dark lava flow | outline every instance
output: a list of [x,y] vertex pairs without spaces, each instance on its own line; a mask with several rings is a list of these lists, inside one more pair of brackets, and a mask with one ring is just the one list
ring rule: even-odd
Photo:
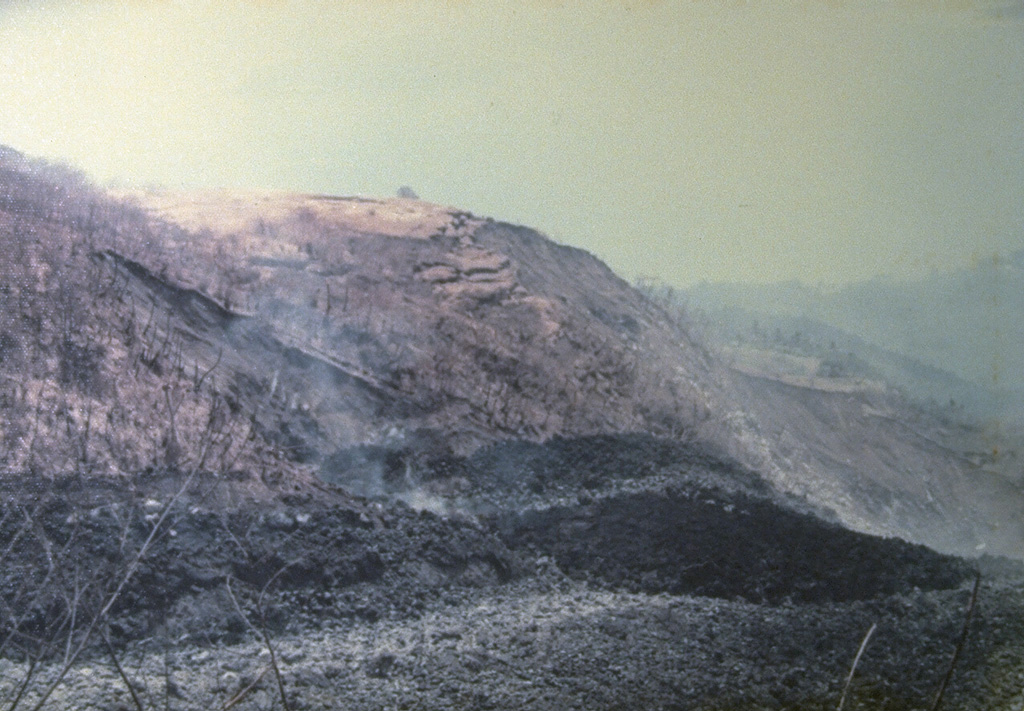
[[670,488],[663,492],[640,492],[602,499],[577,507],[560,506],[527,512],[503,520],[503,539],[512,548],[528,547],[551,556],[568,575],[632,592],[686,594],[725,598],[741,598],[753,602],[841,602],[920,589],[939,589],[957,586],[971,571],[964,562],[900,540],[866,536],[743,494],[701,489]]
[[[495,586],[533,575],[539,558],[552,559],[564,574],[602,589],[648,593],[690,594],[763,603],[852,601],[914,590],[956,588],[971,572],[969,564],[916,545],[852,532],[773,497],[755,477],[680,446],[606,437],[557,441],[548,445],[507,444],[462,462],[455,469],[464,484],[467,475],[480,482],[479,500],[461,499],[478,510],[442,516],[391,500],[347,508],[308,503],[214,511],[186,498],[170,514],[112,611],[111,634],[123,643],[163,631],[206,639],[230,639],[244,630],[229,594],[251,607],[264,586],[287,598],[287,609],[269,623],[294,630],[351,618],[413,615],[453,591]],[[78,605],[96,607],[122,577],[153,528],[158,502],[122,496],[108,488],[105,501],[73,502],[54,486],[44,504],[35,503],[35,492],[7,496],[0,508],[0,540],[6,541],[0,585],[5,610],[0,627],[42,637],[66,614],[73,590],[83,590]],[[636,471],[643,473],[650,488],[637,489]],[[79,481],[64,491],[91,489]]]

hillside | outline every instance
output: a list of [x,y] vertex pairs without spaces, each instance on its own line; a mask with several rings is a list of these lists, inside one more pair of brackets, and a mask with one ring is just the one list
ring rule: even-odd
[[[1014,261],[935,276],[916,283],[883,282],[850,286],[828,294],[799,284],[759,286],[749,285],[707,285],[672,295],[677,307],[687,309],[705,321],[704,339],[733,369],[782,379],[809,378],[836,383],[857,383],[896,390],[905,409],[902,421],[930,422],[943,432],[937,439],[958,455],[1018,487],[1023,483],[1020,459],[1024,446],[1024,389],[1014,385],[1012,371],[997,378],[971,378],[970,366],[956,358],[950,349],[973,350],[972,355],[1004,365],[1016,358],[1020,316],[1012,310],[1012,299],[985,298],[974,304],[978,289],[998,290],[1014,280]],[[860,310],[859,322],[844,320],[842,314],[858,311],[859,294],[870,294],[876,285],[890,303],[884,308]],[[1002,321],[980,317],[972,321],[971,309],[1001,314]],[[908,347],[910,338],[930,341],[933,349]],[[911,318],[908,314],[938,308],[924,319]],[[998,283],[985,287],[979,283],[991,275]],[[936,357],[934,349],[946,350],[946,355]],[[847,322],[851,331],[834,325]]]
[[[309,356],[330,358],[332,368],[361,383],[359,397],[373,399],[374,408],[348,398],[311,403],[315,391],[330,392],[301,374],[293,381],[287,367],[278,378],[280,390],[300,399],[330,430],[323,434],[335,444],[374,442],[391,429],[435,431],[461,453],[498,438],[544,439],[553,435],[638,430],[695,437],[714,394],[713,365],[685,333],[589,254],[550,242],[531,230],[478,218],[458,210],[405,199],[335,198],[297,195],[163,194],[130,196],[152,214],[186,228],[199,229],[197,238],[173,248],[182,258],[167,258],[165,274],[176,283],[206,294]],[[657,355],[670,351],[681,371],[675,374]]]
[[214,295],[307,357],[324,358],[360,386],[333,397],[321,371],[310,380],[308,367],[274,366],[271,388],[317,424],[304,426],[301,439],[323,478],[368,495],[413,486],[429,478],[438,492],[458,492],[458,478],[443,476],[453,463],[487,442],[641,431],[697,443],[761,471],[780,490],[801,496],[859,530],[903,537],[953,551],[1019,551],[1024,532],[1014,513],[1024,501],[1015,484],[984,470],[962,450],[957,428],[916,410],[884,383],[850,387],[842,372],[826,373],[809,387],[765,387],[710,354],[683,323],[624,283],[588,253],[554,244],[533,231],[414,200],[219,193],[198,194],[140,193],[127,196],[157,218],[207,236],[176,247],[194,261],[184,270],[173,265],[186,259],[168,259],[167,276],[177,282]]
[[0,370],[5,384],[2,466],[14,471],[112,473],[165,469],[235,472],[220,487],[246,496],[317,495],[327,482],[359,495],[409,495],[427,481],[440,497],[461,497],[463,462],[481,447],[496,442],[639,432],[688,443],[756,470],[776,487],[862,531],[899,536],[950,551],[1020,551],[1024,530],[1012,511],[1023,499],[1015,486],[989,474],[961,448],[955,429],[912,409],[886,386],[852,384],[840,373],[770,385],[706,350],[683,319],[629,286],[590,254],[554,243],[534,231],[416,200],[215,191],[103,194],[72,172],[9,153],[4,155],[2,223],[9,249]]
[[[709,398],[690,379],[641,354],[670,351],[690,373],[710,370],[704,354],[650,305],[588,254],[552,244],[529,230],[483,221],[458,211],[406,200],[385,201],[301,196],[176,196],[177,211],[160,195],[152,212],[101,194],[70,173],[8,157],[1,211],[8,257],[3,359],[10,427],[30,422],[33,436],[10,430],[2,456],[8,468],[137,470],[183,457],[194,462],[204,437],[227,438],[253,430],[261,454],[281,464],[321,463],[345,446],[379,442],[398,432],[434,433],[441,451],[467,452],[493,439],[647,429],[692,438],[707,417]],[[236,455],[218,441],[217,457],[226,462]],[[133,413],[120,411],[131,400]]]
[[850,656],[870,623],[886,626],[851,691],[861,707],[922,708],[952,647],[976,567],[985,572],[977,623],[949,696],[963,709],[1020,701],[1020,568],[1011,560],[952,556],[1024,551],[1021,489],[958,450],[958,424],[919,411],[872,373],[822,369],[812,357],[750,349],[723,354],[701,340],[673,306],[630,287],[593,256],[527,229],[416,200],[234,192],[103,192],[71,170],[0,151],[0,492],[0,702],[7,708],[335,708],[339,698],[350,708],[834,708]]
[[734,329],[741,321],[747,331],[754,322],[769,332],[779,328],[786,339],[800,333],[826,343],[836,337],[824,338],[826,329],[836,330],[840,339],[859,339],[858,352],[874,349],[873,360],[886,362],[888,372],[915,394],[930,397],[945,388],[949,397],[977,404],[976,415],[1009,417],[1022,422],[1024,404],[1019,395],[1024,386],[1024,318],[1024,250],[979,261],[971,267],[938,272],[915,280],[877,279],[830,289],[817,288],[798,283],[758,285],[742,284],[704,284],[687,291],[687,298],[693,307],[707,311],[716,321],[724,321]]

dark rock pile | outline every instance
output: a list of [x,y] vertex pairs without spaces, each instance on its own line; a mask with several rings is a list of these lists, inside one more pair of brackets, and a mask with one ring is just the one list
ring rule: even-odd
[[[448,482],[429,496],[435,512],[410,508],[411,492],[328,506],[306,501],[215,510],[187,492],[161,518],[170,499],[131,498],[98,488],[84,505],[9,491],[0,518],[3,550],[0,694],[9,706],[29,673],[24,708],[57,676],[68,645],[70,610],[76,611],[72,648],[122,580],[126,583],[81,655],[51,694],[52,707],[130,708],[135,704],[110,659],[116,658],[146,707],[202,708],[234,702],[236,708],[420,708],[425,709],[834,708],[854,654],[869,626],[878,625],[849,693],[847,708],[926,709],[961,635],[973,566],[915,545],[850,532],[766,491],[742,470],[691,449],[627,436],[494,447],[427,482]],[[976,617],[948,694],[955,708],[1013,708],[1020,698],[1024,606],[1019,565],[987,559]],[[511,473],[529,471],[542,479],[571,460],[585,487],[538,486]],[[475,511],[446,477],[488,476],[493,484]],[[640,471],[623,470],[645,450],[652,455]],[[155,530],[136,570],[128,570]],[[500,462],[507,476],[487,475]]]

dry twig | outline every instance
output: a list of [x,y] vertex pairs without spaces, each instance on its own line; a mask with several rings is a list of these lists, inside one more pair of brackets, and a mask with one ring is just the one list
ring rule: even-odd
[[105,630],[101,630],[101,636],[107,651],[115,668],[128,690],[135,706],[138,711],[145,711],[134,687],[128,678],[126,673],[121,664]]
[[981,581],[981,572],[976,570],[976,576],[966,613],[963,627],[948,668],[941,682],[930,711],[937,711],[940,707],[944,694],[952,677],[955,668],[966,642],[977,599]]
[[873,623],[865,635],[854,659],[841,696],[839,703],[837,707],[837,711],[842,711],[848,691],[852,682],[858,664],[868,644],[870,639],[877,627],[877,623]]

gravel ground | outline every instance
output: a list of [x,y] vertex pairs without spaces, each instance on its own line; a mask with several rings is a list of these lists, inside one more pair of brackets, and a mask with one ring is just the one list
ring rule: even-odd
[[[768,606],[687,596],[629,594],[594,590],[560,576],[549,562],[541,561],[539,577],[470,595],[454,596],[416,617],[356,621],[270,637],[290,709],[834,709],[862,636],[873,623],[879,626],[860,662],[846,709],[927,709],[952,654],[968,593],[967,589],[886,597],[854,604]],[[121,654],[120,662],[145,708],[220,708],[248,689],[234,708],[283,708],[266,643],[251,637],[234,645],[177,645],[151,640]],[[1019,621],[1024,615],[1020,591],[987,590],[982,593],[980,624],[947,696],[947,709],[1016,709],[1024,702]],[[51,708],[110,709],[135,707],[125,684],[107,659],[98,657],[75,668],[51,700]],[[0,692],[9,692],[27,664],[0,662]],[[1014,630],[995,623],[999,617],[1017,620]],[[51,666],[40,672],[40,680],[54,673]]]

